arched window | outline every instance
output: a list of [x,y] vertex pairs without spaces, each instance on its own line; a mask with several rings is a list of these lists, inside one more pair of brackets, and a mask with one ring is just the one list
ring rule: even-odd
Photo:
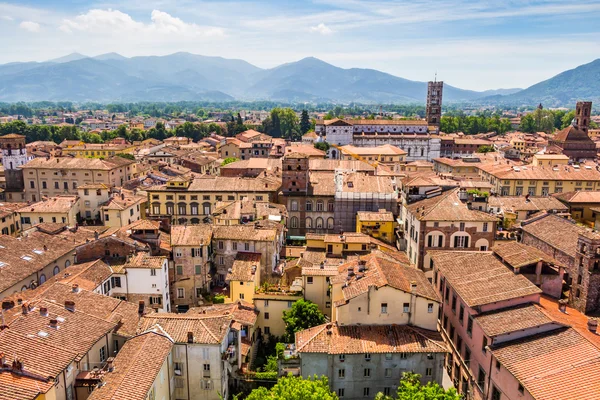
[[308,216],[305,220],[305,228],[307,229],[311,229],[312,227],[312,219],[309,217]]
[[54,276],[58,274],[59,274],[60,270],[61,269],[57,266],[55,266],[53,270],[53,274]]
[[170,202],[166,203],[166,214],[169,215],[173,215],[174,213],[174,203]]
[[307,200],[306,203],[306,211],[312,211],[312,205],[313,205],[311,200]]
[[6,228],[2,228],[2,233],[3,235],[7,235],[9,234],[9,230],[8,227],[4,227]]
[[333,230],[334,228],[334,218],[331,217],[327,219],[327,229],[329,230]]
[[209,202],[204,202],[203,205],[203,214],[206,215],[210,215],[211,213],[211,206]]
[[410,158],[411,154],[411,148],[408,148],[407,153],[407,154]]
[[160,215],[160,203],[156,202],[157,203],[152,203],[152,214],[155,215]]
[[178,214],[181,215],[186,215],[187,213],[187,206],[185,203],[181,202],[179,203],[178,204]]
[[46,282],[46,278],[45,274],[41,274],[39,278],[39,283],[40,285]]
[[190,202],[191,215],[198,215],[198,208],[199,204],[195,202],[191,203]]
[[332,201],[328,201],[327,207],[327,211],[330,212],[334,212],[334,202]]
[[70,260],[66,260],[65,263],[65,268],[68,268],[71,264]]
[[421,148],[420,153],[421,157],[424,156],[424,150],[425,149]]
[[324,204],[323,200],[318,200],[316,203],[316,211],[323,211],[324,209]]
[[24,285],[21,289],[21,291],[25,291],[29,288],[28,287]]
[[200,222],[201,221],[197,218],[192,218],[191,221],[192,224],[199,224]]
[[316,220],[316,228],[318,229],[322,229],[323,227],[323,222],[324,224],[323,218],[319,217]]
[[291,211],[298,211],[298,202],[296,200],[292,200],[291,205]]
[[298,218],[294,216],[290,219],[291,227],[292,228],[298,228]]

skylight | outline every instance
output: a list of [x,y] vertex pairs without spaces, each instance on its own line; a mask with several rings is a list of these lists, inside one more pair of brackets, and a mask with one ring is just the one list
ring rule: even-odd
[[22,259],[27,261],[31,261],[32,259],[32,257],[27,255],[25,255],[21,256]]
[[39,250],[35,249],[37,250],[33,250],[33,252],[39,255],[43,254],[44,252],[43,250]]

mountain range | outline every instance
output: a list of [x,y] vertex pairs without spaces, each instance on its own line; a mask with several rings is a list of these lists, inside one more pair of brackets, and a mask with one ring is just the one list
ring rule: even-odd
[[[11,63],[0,65],[0,101],[7,102],[26,101],[125,102],[148,101],[209,101],[213,102],[267,100],[286,102],[380,103],[424,103],[427,83],[409,80],[371,69],[350,68],[343,69],[312,57],[306,58],[269,69],[262,69],[242,60],[197,55],[182,52],[164,56],[125,57],[114,52],[93,57],[76,53],[44,62]],[[500,89],[480,92],[461,89],[445,83],[444,90],[444,102],[535,104],[541,102],[548,105],[572,105],[577,98],[593,99],[600,97],[600,59],[564,73],[526,89]]]

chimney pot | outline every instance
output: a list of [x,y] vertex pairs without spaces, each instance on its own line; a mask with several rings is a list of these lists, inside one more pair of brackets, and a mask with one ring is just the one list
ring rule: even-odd
[[594,319],[590,318],[587,323],[588,329],[590,332],[595,333],[597,332],[598,325],[598,321]]
[[145,304],[146,303],[142,300],[139,301],[138,312],[140,316],[144,314]]
[[69,311],[74,312],[75,310],[75,302],[73,301],[66,300],[65,303],[65,309]]
[[51,319],[50,322],[50,327],[55,329],[58,328],[58,320],[56,319]]
[[79,285],[75,283],[73,284],[72,285],[72,292],[74,293],[78,293],[79,291]]
[[40,315],[43,316],[48,316],[48,309],[45,307],[40,307]]
[[27,315],[29,311],[29,308],[27,303],[23,303],[22,306],[22,313],[23,315]]

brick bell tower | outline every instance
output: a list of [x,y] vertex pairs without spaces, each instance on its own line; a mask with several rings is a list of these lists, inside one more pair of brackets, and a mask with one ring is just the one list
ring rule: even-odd
[[0,148],[2,152],[2,163],[5,169],[6,185],[6,191],[11,192],[22,192],[24,189],[24,182],[23,171],[18,167],[27,163],[27,153],[25,144],[26,140],[25,136],[16,134],[8,134],[0,137]]
[[442,110],[442,101],[443,85],[443,81],[438,81],[437,80],[428,82],[427,98],[426,109],[426,117],[428,124],[439,127],[441,118]]
[[592,107],[592,102],[586,102],[580,101],[576,103],[575,124],[574,124],[577,128],[581,130],[587,134],[588,132],[590,122]]

